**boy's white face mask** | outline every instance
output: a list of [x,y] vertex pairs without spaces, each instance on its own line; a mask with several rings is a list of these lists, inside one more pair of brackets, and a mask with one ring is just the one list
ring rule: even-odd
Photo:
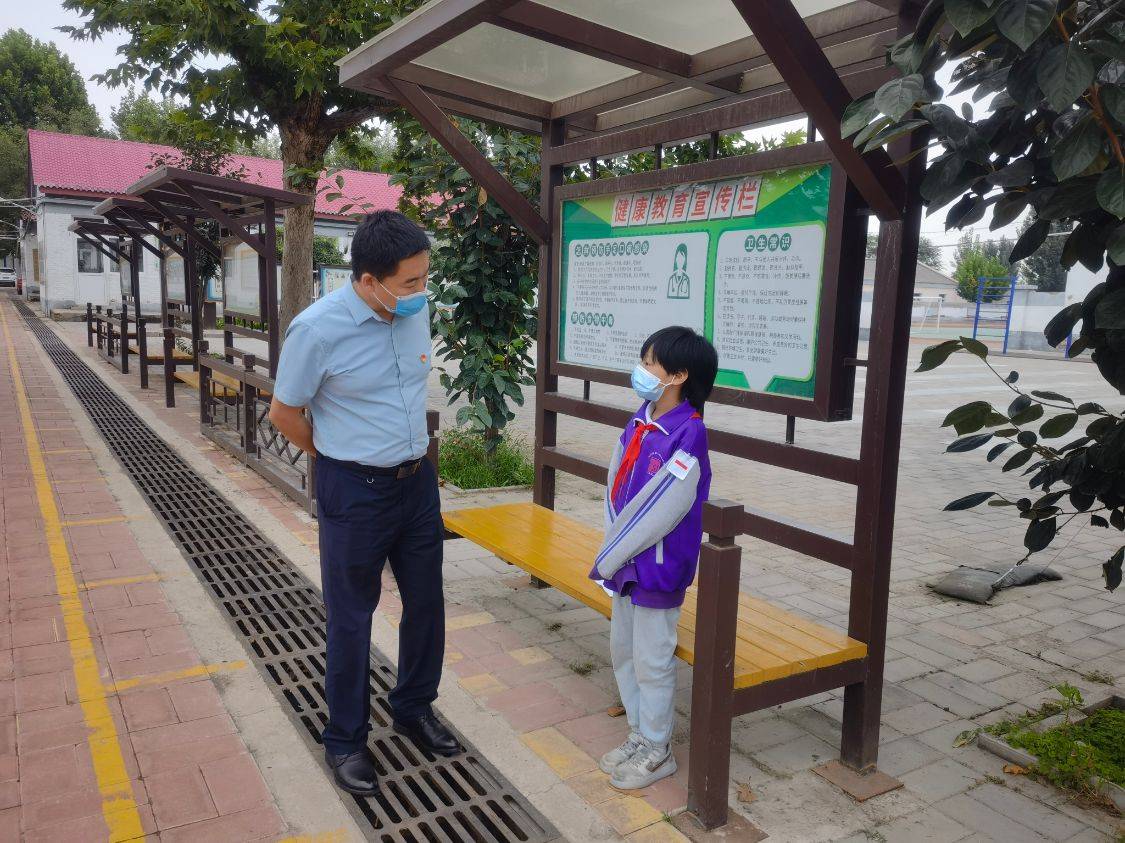
[[668,384],[661,382],[658,377],[645,368],[643,364],[637,364],[633,371],[631,380],[632,386],[641,399],[654,403],[659,400]]

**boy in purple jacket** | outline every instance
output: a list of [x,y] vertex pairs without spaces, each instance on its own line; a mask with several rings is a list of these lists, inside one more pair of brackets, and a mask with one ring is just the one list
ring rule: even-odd
[[617,789],[640,789],[676,772],[676,762],[670,748],[674,720],[675,654],[678,621],[686,590],[694,579],[702,536],[702,505],[708,498],[711,476],[705,429],[701,414],[714,385],[718,364],[716,351],[707,340],[687,327],[668,327],[652,335],[643,345],[641,359],[632,376],[632,385],[644,402],[619,439],[610,465],[605,503],[606,537],[590,575],[612,594],[611,660],[631,732],[623,744],[602,757],[599,765]]

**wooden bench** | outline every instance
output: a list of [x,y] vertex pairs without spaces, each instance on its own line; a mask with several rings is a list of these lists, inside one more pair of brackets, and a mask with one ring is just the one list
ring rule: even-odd
[[[150,347],[158,350],[147,350],[147,362],[151,365],[162,365],[164,362],[164,355],[162,350],[159,345]],[[173,352],[173,360],[183,364],[192,363],[192,355],[177,348]],[[130,345],[129,352],[133,355],[140,356],[140,350],[138,346],[134,345]]]
[[[234,397],[240,394],[241,386],[237,380],[229,376],[218,373],[212,373],[210,377],[213,397],[220,398]],[[198,371],[176,371],[175,379],[198,391],[200,386],[200,377]]]
[[[611,603],[608,593],[587,576],[602,542],[602,532],[553,511],[528,502],[444,512],[446,530],[473,541],[514,565],[608,617]],[[774,680],[865,658],[867,651],[866,644],[744,593],[739,593],[732,689],[744,689]],[[693,585],[688,591],[681,616],[676,655],[691,665],[696,661],[697,588]]]
[[[840,687],[855,686],[867,679],[869,647],[864,642],[739,591],[741,551],[734,538],[744,533],[745,508],[731,501],[710,501],[704,509],[704,528],[708,535],[702,545],[696,582],[687,592],[679,623],[676,655],[694,667],[691,702],[688,807],[709,828],[726,822],[730,766],[731,718]],[[447,535],[464,537],[604,615],[611,615],[611,597],[588,575],[602,542],[603,532],[535,503],[516,503],[443,512]]]

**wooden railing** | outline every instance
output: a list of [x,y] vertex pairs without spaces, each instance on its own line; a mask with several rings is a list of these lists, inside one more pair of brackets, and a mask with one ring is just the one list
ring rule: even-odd
[[[315,455],[310,455],[290,442],[269,420],[269,409],[275,381],[257,367],[261,364],[255,355],[227,347],[224,356],[241,358],[241,366],[208,354],[208,343],[203,341],[199,350],[199,388],[201,432],[219,446],[276,486],[315,516]],[[437,468],[439,416],[437,411],[427,411],[428,444],[427,457]]]

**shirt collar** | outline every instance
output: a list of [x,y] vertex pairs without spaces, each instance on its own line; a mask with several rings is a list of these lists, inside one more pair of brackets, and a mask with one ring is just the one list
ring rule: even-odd
[[643,418],[640,412],[633,420],[637,423],[654,424],[663,434],[667,435],[678,427],[685,421],[693,416],[695,411],[689,402],[685,400],[679,405],[661,416],[659,420],[653,421],[651,417],[651,402],[646,402],[643,409]]
[[361,299],[355,290],[353,283],[348,283],[342,288],[344,302],[356,325],[360,325],[369,319],[385,322],[368,304]]

